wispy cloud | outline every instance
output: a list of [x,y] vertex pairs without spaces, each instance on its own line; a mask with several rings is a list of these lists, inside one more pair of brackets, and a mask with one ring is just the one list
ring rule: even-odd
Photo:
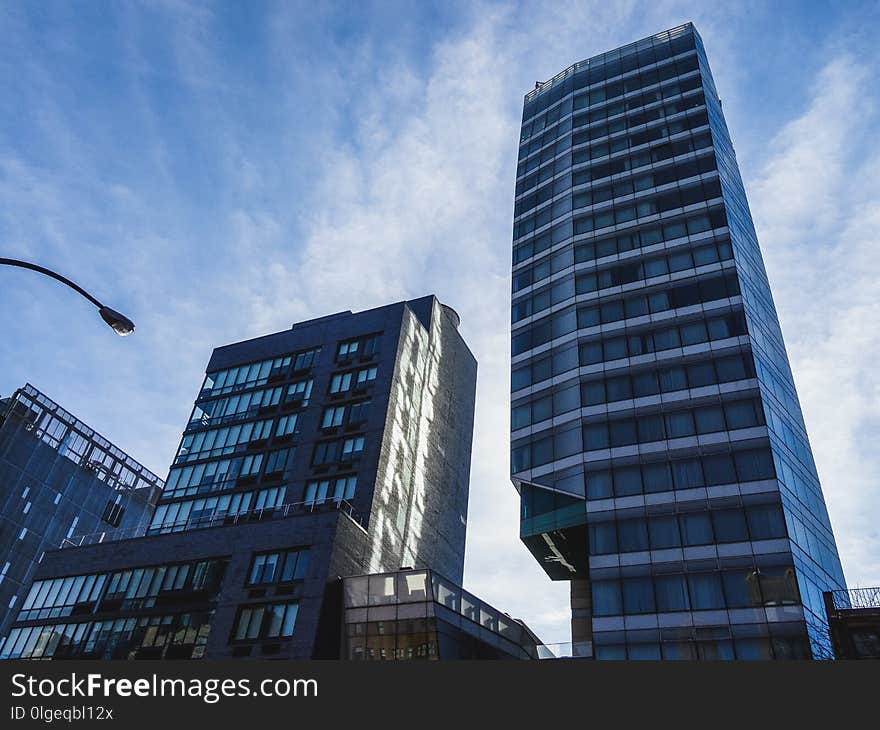
[[877,69],[846,54],[832,59],[816,77],[806,111],[783,127],[767,147],[774,151],[749,191],[754,215],[778,309],[806,422],[848,580],[860,584],[880,584],[880,532],[875,518],[880,510],[880,457],[876,449],[880,387],[880,333],[874,324],[880,320],[880,259],[877,255],[877,232],[880,221],[880,157],[873,140],[876,134],[876,96],[870,87]]

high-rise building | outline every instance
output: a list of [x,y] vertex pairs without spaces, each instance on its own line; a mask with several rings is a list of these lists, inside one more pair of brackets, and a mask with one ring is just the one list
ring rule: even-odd
[[20,608],[26,593],[46,551],[57,549],[62,542],[81,533],[124,534],[144,534],[163,485],[162,480],[32,386],[26,385],[0,403],[0,642]]
[[830,652],[822,593],[846,587],[740,174],[701,38],[689,23],[573,65],[525,95],[517,172],[513,248],[511,473],[522,500],[521,538],[552,579],[571,581],[573,654],[601,659],[828,657]]
[[[218,348],[214,352],[146,536],[98,544],[88,536],[72,541],[80,545],[47,553],[0,653],[1,657],[54,658],[336,657],[341,653],[343,609],[341,577],[428,567],[458,585],[462,581],[477,364],[458,331],[458,315],[431,295],[354,314],[349,311],[296,324],[290,330]],[[424,610],[419,625],[398,636],[394,656],[430,657],[430,634]],[[363,622],[389,622],[376,616],[388,608],[370,605]]]

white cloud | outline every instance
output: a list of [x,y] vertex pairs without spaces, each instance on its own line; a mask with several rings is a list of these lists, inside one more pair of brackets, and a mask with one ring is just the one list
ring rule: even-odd
[[880,531],[875,520],[880,508],[880,457],[875,446],[880,388],[880,334],[874,325],[880,318],[880,259],[877,255],[876,232],[880,223],[880,179],[871,125],[876,124],[871,82],[877,71],[844,54],[831,60],[820,72],[813,85],[808,108],[768,142],[767,148],[774,151],[755,181],[746,183],[813,450],[848,582],[863,585],[880,583]]

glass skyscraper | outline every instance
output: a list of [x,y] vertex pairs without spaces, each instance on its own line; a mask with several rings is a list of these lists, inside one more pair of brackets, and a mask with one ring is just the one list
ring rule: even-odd
[[822,591],[844,589],[845,583],[741,177],[700,36],[689,23],[575,64],[525,96],[517,173],[513,247],[511,475],[522,499],[521,538],[552,579],[571,581],[573,654],[600,659],[830,658]]

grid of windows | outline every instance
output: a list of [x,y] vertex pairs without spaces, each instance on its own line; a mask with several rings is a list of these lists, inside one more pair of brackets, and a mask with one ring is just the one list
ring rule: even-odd
[[252,514],[256,517],[263,517],[282,506],[287,488],[282,486],[255,491],[239,492],[212,497],[161,504],[157,507],[147,533],[149,535],[203,528],[221,525],[245,515]]
[[585,378],[579,383],[575,380],[539,394],[526,402],[519,402],[513,406],[511,413],[511,428],[515,430],[535,424],[579,408],[651,396],[754,378],[755,372],[752,357],[748,354],[736,354],[707,360],[695,360],[665,367],[628,371],[623,374],[596,378]]
[[124,618],[114,620],[46,625],[12,629],[0,650],[0,659],[15,659],[19,658],[38,659],[96,658],[117,659],[143,658],[152,659],[194,659],[203,656],[210,630],[213,611],[206,611]]
[[199,403],[195,405],[190,421],[190,425],[210,425],[245,419],[257,415],[261,409],[277,405],[280,401],[283,389],[279,387],[272,387],[258,390]]
[[232,454],[244,450],[249,442],[268,438],[273,421],[269,419],[198,432],[185,434],[183,438],[174,463],[178,464],[199,459]]
[[319,347],[303,351],[295,355],[290,355],[239,366],[207,374],[202,390],[202,396],[215,396],[264,385],[271,379],[282,378],[290,373],[305,370],[317,363],[321,351]]
[[[588,340],[558,348],[548,355],[531,359],[528,363],[516,366],[512,372],[511,385],[513,391],[534,385],[578,367],[666,350],[680,347],[682,339],[681,327],[674,325],[653,329],[632,328],[626,336],[618,335]],[[747,334],[745,319],[741,310],[731,314],[690,320],[687,324],[694,324],[700,321],[705,322],[706,342],[722,340]]]
[[[572,306],[538,320],[515,332],[512,338],[512,354],[517,355],[578,330],[661,312],[679,309],[738,296],[740,292],[736,274],[732,273],[650,290],[646,293],[632,295],[625,298],[604,298],[598,305],[576,307]],[[682,341],[681,345],[697,344],[706,341],[706,333],[702,332]],[[683,330],[682,334],[687,335],[687,330]]]
[[624,518],[616,520],[602,520],[602,515],[592,516],[589,526],[589,549],[591,555],[597,555],[657,550],[684,547],[773,539],[786,537],[786,526],[781,504],[761,504],[751,506],[674,514],[652,515],[646,517]]
[[[579,64],[565,72],[564,79],[550,86],[542,85],[526,97],[522,119],[527,122],[533,117],[577,90],[601,83],[621,75],[633,74],[635,78],[640,67],[655,63],[659,66],[671,59],[694,49],[694,37],[690,34],[676,34],[666,32],[653,37],[650,44],[634,44],[593,59],[585,64]],[[530,123],[529,134],[533,134],[551,122],[541,120],[552,118],[553,109]]]
[[601,449],[607,449],[760,426],[764,424],[763,410],[759,399],[745,399],[631,417],[585,423],[582,427],[577,423],[560,427],[551,432],[541,432],[523,444],[515,442],[512,448],[512,471],[517,472],[540,466],[577,453]]
[[596,580],[591,584],[594,615],[601,617],[628,614],[658,613],[788,605],[799,603],[799,596],[794,568],[788,565],[743,568],[730,570],[682,573],[624,578],[617,580]]
[[[600,291],[609,288],[649,280],[653,278],[732,260],[732,249],[727,239],[694,248],[684,248],[668,253],[580,274],[565,277],[514,300],[512,308],[512,321],[515,323],[574,296]],[[519,283],[518,277],[514,276],[514,292]],[[525,271],[526,281],[533,272],[529,269]]]
[[164,598],[176,593],[190,593],[218,588],[225,566],[223,561],[211,560],[126,570],[108,573],[73,576],[36,581],[32,585],[22,605],[17,620],[22,621],[64,617],[108,609],[109,602],[114,602],[113,607],[128,609],[151,608],[160,596]]

